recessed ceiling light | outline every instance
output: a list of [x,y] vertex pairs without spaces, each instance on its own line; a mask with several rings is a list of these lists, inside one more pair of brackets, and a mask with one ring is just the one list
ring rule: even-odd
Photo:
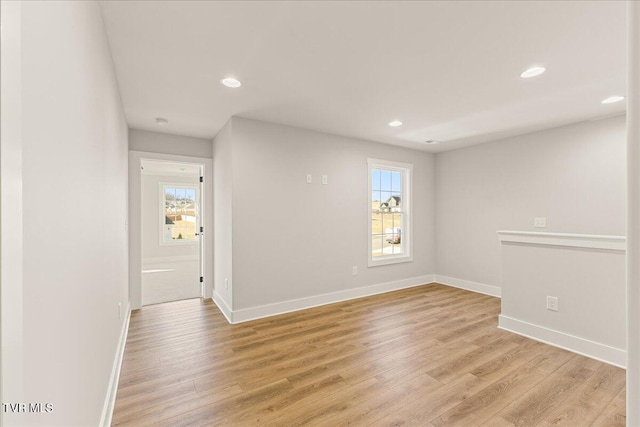
[[389,126],[394,127],[402,126],[403,122],[398,120],[395,120],[388,123]]
[[439,144],[442,141],[432,140],[426,140],[425,143],[431,145]]
[[159,126],[166,126],[168,123],[168,119],[159,117],[155,119],[155,123]]
[[222,78],[221,83],[224,85],[231,88],[237,88],[241,86],[242,84],[240,81],[232,77],[227,77],[223,79]]
[[526,70],[521,73],[521,78],[531,78],[542,74],[546,71],[546,67],[536,66],[530,68]]
[[602,104],[609,104],[618,102],[623,100],[626,98],[623,96],[611,96],[601,101]]

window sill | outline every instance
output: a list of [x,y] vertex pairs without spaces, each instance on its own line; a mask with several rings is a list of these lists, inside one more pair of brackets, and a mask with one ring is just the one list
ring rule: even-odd
[[401,263],[412,262],[414,258],[410,255],[403,256],[381,257],[376,257],[376,259],[369,259],[368,263],[368,267],[373,267],[385,265],[396,264]]

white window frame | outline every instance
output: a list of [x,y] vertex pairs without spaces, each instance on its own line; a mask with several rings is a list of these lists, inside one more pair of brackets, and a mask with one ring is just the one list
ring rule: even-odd
[[[413,194],[412,190],[413,174],[413,164],[397,162],[379,159],[367,158],[368,188],[367,204],[368,230],[368,267],[372,267],[413,261],[413,246],[412,231],[413,227],[412,218],[412,204]],[[403,253],[374,257],[372,253],[372,234],[371,230],[372,220],[372,169],[381,169],[402,172],[402,201],[403,207],[402,237]]]
[[[159,244],[162,246],[189,245],[194,245],[199,244],[199,240],[197,237],[194,239],[174,239],[166,241],[164,240],[165,213],[165,194],[166,188],[174,188],[195,189],[196,197],[196,204],[200,197],[200,189],[198,184],[182,183],[159,182],[159,208],[160,213],[159,220]],[[196,207],[196,230],[199,230],[200,220],[198,213],[199,207]]]

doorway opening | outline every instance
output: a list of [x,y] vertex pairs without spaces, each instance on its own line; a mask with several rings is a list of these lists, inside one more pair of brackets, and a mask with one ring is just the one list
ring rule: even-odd
[[140,159],[141,221],[141,288],[142,306],[186,299],[203,297],[204,266],[203,261],[204,240],[203,211],[203,164],[188,163],[151,159]]

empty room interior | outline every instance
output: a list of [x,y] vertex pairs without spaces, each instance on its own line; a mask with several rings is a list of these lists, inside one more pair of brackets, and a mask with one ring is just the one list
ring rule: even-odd
[[2,426],[553,426],[640,426],[640,1],[7,1],[1,1],[0,281]]

